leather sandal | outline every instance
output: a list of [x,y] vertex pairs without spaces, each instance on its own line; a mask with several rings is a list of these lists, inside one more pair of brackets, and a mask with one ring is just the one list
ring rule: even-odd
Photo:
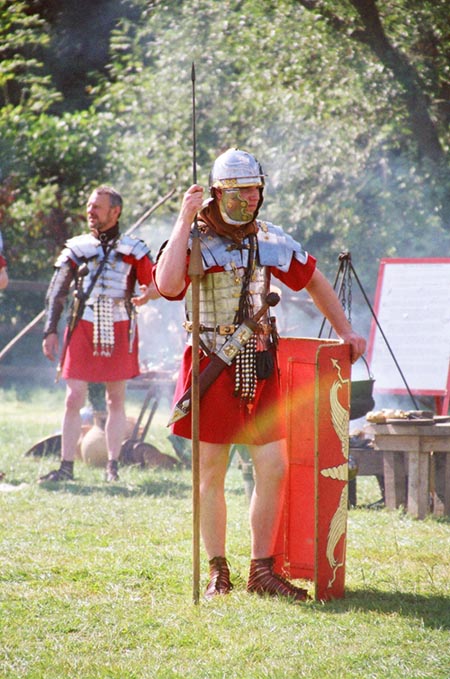
[[274,557],[267,557],[269,558],[252,559],[247,587],[247,591],[256,593],[261,596],[280,596],[288,598],[294,601],[306,601],[309,597],[306,589],[300,588],[296,586],[281,576],[273,572]]
[[208,601],[217,595],[227,594],[234,588],[230,580],[230,575],[228,563],[226,557],[219,556],[209,560],[210,579],[204,595]]

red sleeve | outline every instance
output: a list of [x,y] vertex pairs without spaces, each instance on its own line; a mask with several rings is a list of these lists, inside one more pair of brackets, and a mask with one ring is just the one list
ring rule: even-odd
[[137,260],[132,256],[124,256],[124,261],[128,263],[132,264],[135,269],[136,273],[136,277],[139,284],[144,285],[149,285],[152,281],[152,275],[153,269],[155,265],[151,260],[149,256],[145,256],[138,260]]
[[316,268],[316,260],[313,256],[308,254],[307,262],[304,265],[293,256],[290,267],[287,272],[283,272],[275,268],[271,268],[271,274],[290,288],[295,291],[299,291],[307,286]]
[[7,263],[4,257],[0,254],[0,269],[3,268],[5,268],[7,265]]

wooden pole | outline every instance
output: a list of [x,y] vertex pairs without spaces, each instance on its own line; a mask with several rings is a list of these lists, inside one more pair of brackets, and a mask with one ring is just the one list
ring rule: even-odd
[[172,188],[166,195],[161,198],[140,217],[125,233],[125,235],[129,235],[135,231],[148,217],[170,198],[175,192],[175,188]]
[[199,487],[200,483],[199,460],[199,426],[200,418],[199,395],[199,302],[199,286],[202,269],[200,246],[198,236],[192,242],[189,270],[189,275],[191,279],[192,293],[192,320],[193,324],[192,339],[192,404],[191,419],[192,441],[192,482],[193,486],[192,495],[193,519],[193,599],[195,604],[199,604],[200,558],[200,500]]
[[[194,604],[199,604],[200,562],[200,494],[199,490],[200,480],[199,459],[200,455],[199,448],[200,399],[199,392],[199,358],[200,354],[199,333],[200,299],[200,279],[203,274],[203,270],[197,220],[195,217],[188,273],[191,280],[192,302],[192,356],[191,377],[192,399],[191,424],[192,456],[192,483],[193,535],[193,598]],[[195,92],[195,66],[193,62],[192,67],[192,76],[193,146],[193,183],[197,184],[196,159]]]
[[4,357],[15,345],[21,338],[25,335],[36,325],[41,321],[45,314],[45,309],[38,314],[4,347],[0,352],[0,362]]

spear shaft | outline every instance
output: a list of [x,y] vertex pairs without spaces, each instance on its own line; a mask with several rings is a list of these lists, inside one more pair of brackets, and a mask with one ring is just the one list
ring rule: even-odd
[[[192,298],[192,344],[191,389],[192,399],[191,422],[192,457],[192,482],[193,486],[192,495],[193,523],[193,598],[194,604],[199,604],[200,562],[200,500],[199,443],[200,401],[199,378],[200,369],[199,365],[200,345],[199,341],[200,291],[200,279],[203,274],[203,270],[198,230],[197,217],[195,217],[192,235],[192,243],[188,271],[191,282]],[[193,149],[193,183],[197,184],[196,149],[196,121],[195,98],[195,64],[192,63],[191,79],[192,83],[192,109]]]

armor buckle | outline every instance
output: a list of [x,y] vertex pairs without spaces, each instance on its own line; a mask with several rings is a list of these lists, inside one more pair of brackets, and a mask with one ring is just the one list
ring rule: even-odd
[[221,325],[217,326],[217,330],[220,336],[221,335],[222,336],[234,334],[233,333],[236,328],[235,324],[234,326],[233,324],[230,325]]

